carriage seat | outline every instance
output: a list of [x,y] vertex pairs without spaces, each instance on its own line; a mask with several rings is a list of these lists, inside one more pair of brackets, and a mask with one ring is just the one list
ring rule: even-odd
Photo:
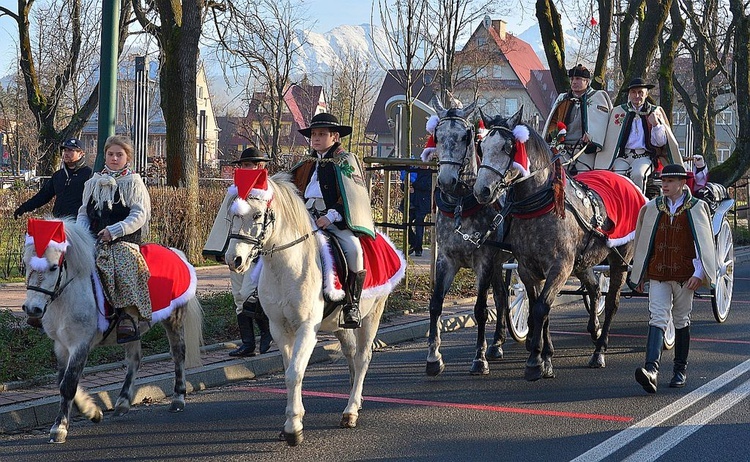
[[726,199],[729,199],[729,194],[725,186],[717,183],[708,182],[706,186],[695,192],[695,197],[702,199],[708,204],[712,214],[714,214],[720,202]]

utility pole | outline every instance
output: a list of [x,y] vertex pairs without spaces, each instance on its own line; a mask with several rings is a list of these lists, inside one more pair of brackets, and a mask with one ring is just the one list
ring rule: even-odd
[[102,27],[100,71],[100,84],[97,153],[93,171],[101,171],[104,166],[104,146],[107,138],[115,134],[116,110],[117,70],[117,64],[119,34],[120,8],[121,0],[111,0],[102,2]]

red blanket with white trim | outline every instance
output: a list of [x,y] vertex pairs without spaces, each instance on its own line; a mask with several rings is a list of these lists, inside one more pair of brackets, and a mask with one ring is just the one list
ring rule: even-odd
[[580,173],[573,178],[584,184],[598,194],[603,200],[607,216],[614,224],[613,228],[606,230],[600,229],[601,232],[608,236],[608,247],[615,247],[627,243],[634,239],[638,213],[647,200],[638,187],[628,177],[606,170],[593,170]]

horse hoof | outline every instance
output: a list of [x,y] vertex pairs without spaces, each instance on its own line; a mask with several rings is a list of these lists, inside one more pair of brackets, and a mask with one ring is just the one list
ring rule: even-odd
[[173,401],[170,406],[168,410],[169,412],[174,413],[180,412],[184,411],[185,406],[185,402],[180,400],[176,401]]
[[487,348],[486,356],[487,360],[492,361],[499,361],[503,359],[504,355],[503,351],[502,346],[497,345],[493,345]]
[[487,361],[476,359],[472,361],[472,366],[470,370],[470,375],[488,375],[490,371]]
[[101,409],[97,408],[93,415],[90,419],[93,423],[100,423],[103,419],[103,413]]
[[119,417],[123,416],[129,412],[130,407],[125,405],[117,405],[114,410],[113,415],[115,417]]
[[294,447],[300,444],[304,440],[303,435],[303,430],[298,431],[293,433],[289,433],[282,431],[280,436],[283,438],[290,447]]
[[543,362],[542,369],[542,378],[548,379],[553,378],[555,378],[555,376],[551,362],[547,360]]
[[66,442],[67,434],[67,430],[60,428],[56,430],[50,432],[50,438],[49,443],[53,443],[57,444]]
[[600,353],[594,353],[590,359],[588,365],[589,368],[604,368],[606,365],[604,355]]
[[542,378],[542,366],[535,366],[531,367],[526,365],[524,377],[526,381],[536,381]]
[[433,362],[427,362],[426,367],[426,374],[429,376],[437,376],[443,372],[445,368],[444,363],[441,358],[440,360]]
[[358,416],[350,413],[344,413],[340,422],[340,427],[343,428],[355,428],[357,424]]

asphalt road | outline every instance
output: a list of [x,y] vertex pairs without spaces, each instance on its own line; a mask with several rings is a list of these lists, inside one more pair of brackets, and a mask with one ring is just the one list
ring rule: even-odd
[[533,461],[658,460],[669,461],[748,460],[745,439],[750,432],[750,339],[747,333],[750,322],[750,264],[736,268],[734,298],[728,321],[722,325],[714,322],[709,299],[696,300],[693,314],[691,355],[686,389],[668,389],[673,352],[664,352],[658,394],[648,396],[634,380],[633,371],[643,362],[647,317],[646,299],[623,299],[612,333],[605,369],[591,370],[585,367],[593,347],[585,329],[585,311],[581,303],[557,307],[551,321],[556,351],[554,359],[556,378],[531,383],[523,380],[523,368],[527,354],[522,344],[508,343],[504,360],[491,364],[491,374],[481,377],[469,375],[475,329],[464,329],[443,335],[443,352],[448,368],[437,378],[425,376],[426,341],[399,344],[375,353],[365,386],[365,401],[357,429],[345,430],[337,427],[349,388],[344,361],[310,366],[305,382],[305,441],[294,449],[275,439],[284,422],[285,395],[283,377],[277,375],[192,394],[183,413],[169,415],[164,402],[138,406],[126,416],[114,420],[109,412],[101,425],[76,420],[64,445],[47,445],[47,427],[31,434],[0,436],[0,459],[4,461],[53,459],[94,461],[187,459],[212,461],[261,460],[404,460],[415,461],[500,459]]

